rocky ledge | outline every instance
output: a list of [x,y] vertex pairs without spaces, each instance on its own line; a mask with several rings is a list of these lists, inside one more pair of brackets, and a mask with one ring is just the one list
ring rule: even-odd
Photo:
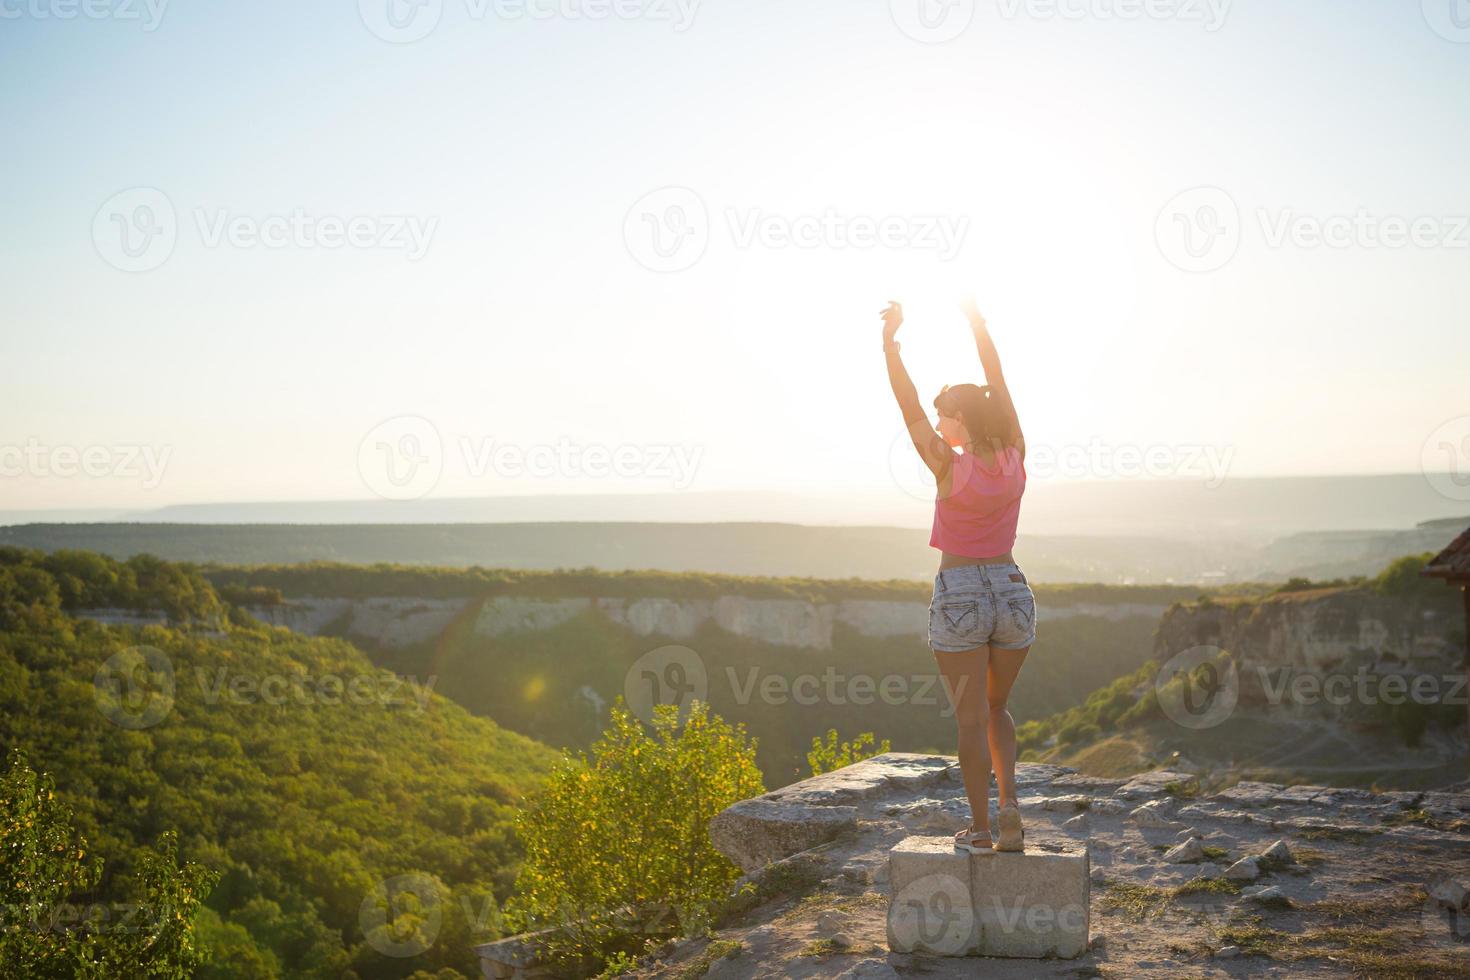
[[[987,977],[1366,976],[1470,977],[1470,791],[1376,793],[1353,789],[1249,783],[1203,794],[1194,775],[1161,770],[1126,779],[1093,778],[1056,766],[1022,765],[1018,771],[1019,796],[1029,835],[1074,839],[1090,851],[1090,943],[1080,959],[983,961]],[[909,837],[951,834],[969,818],[954,758],[890,753],[738,804],[718,816],[710,828],[714,844],[745,870],[733,907],[711,936],[674,942],[630,975],[665,978],[843,977],[852,980],[922,975],[934,979],[976,976],[976,961],[889,951],[890,851]]]

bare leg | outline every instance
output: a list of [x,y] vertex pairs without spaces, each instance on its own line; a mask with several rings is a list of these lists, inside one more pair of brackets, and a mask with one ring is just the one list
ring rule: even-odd
[[971,832],[989,832],[989,795],[991,752],[988,740],[989,713],[987,691],[987,669],[991,650],[986,646],[962,653],[935,653],[956,718],[958,739],[958,754],[967,796],[972,810]]
[[1016,751],[1015,723],[1008,709],[1008,697],[1030,649],[1019,650],[993,650],[989,659],[987,683],[988,745],[998,787],[998,802],[1001,807],[1016,805],[1017,795],[1015,783]]

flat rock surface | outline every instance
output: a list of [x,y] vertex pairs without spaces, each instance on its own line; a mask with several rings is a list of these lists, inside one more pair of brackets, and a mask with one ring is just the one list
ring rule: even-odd
[[[627,976],[658,978],[922,977],[926,980],[1099,976],[1120,978],[1413,976],[1470,978],[1470,911],[1450,911],[1427,893],[1443,879],[1470,884],[1470,792],[1376,794],[1365,791],[1248,783],[1214,794],[1199,792],[1188,773],[1158,772],[1125,781],[1089,779],[1057,766],[1022,765],[1017,771],[1023,814],[1031,839],[1066,837],[1091,844],[1091,950],[1071,961],[964,959],[892,954],[887,950],[888,852],[907,837],[957,831],[969,816],[953,758],[891,754],[776,792],[785,818],[799,818],[800,808],[850,807],[856,816],[853,829],[750,877],[752,894],[734,907],[710,937],[675,942]],[[1243,857],[1262,854],[1279,839],[1292,851],[1294,864],[1263,867],[1254,881],[1228,879],[1223,872]],[[1169,863],[1163,857],[1185,830],[1198,834],[1202,847],[1199,862]],[[1173,829],[1141,827],[1129,814],[1153,800],[1171,814]],[[820,928],[833,914],[841,914],[843,946]],[[1244,888],[1275,889],[1247,898]],[[1066,825],[1080,811],[1087,820]]]

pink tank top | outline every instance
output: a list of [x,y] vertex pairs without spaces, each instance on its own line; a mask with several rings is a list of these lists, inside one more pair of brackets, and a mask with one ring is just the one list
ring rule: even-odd
[[992,469],[987,469],[978,458],[967,453],[956,455],[951,470],[951,494],[947,497],[937,497],[931,547],[959,556],[981,558],[1000,556],[1012,550],[1016,541],[1021,502],[1028,481],[1024,463],[1018,448],[1008,447],[995,461]]

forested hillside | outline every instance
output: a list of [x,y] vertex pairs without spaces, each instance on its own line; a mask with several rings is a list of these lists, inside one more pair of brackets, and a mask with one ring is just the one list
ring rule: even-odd
[[[552,750],[430,692],[428,678],[395,679],[345,642],[265,629],[229,607],[202,576],[191,569],[140,557],[123,563],[93,555],[0,549],[0,750],[21,750],[35,769],[53,774],[60,797],[75,810],[76,827],[106,861],[107,875],[93,893],[73,900],[102,900],[126,894],[141,849],[169,830],[178,832],[180,856],[221,874],[200,923],[209,977],[397,977],[446,967],[477,976],[470,944],[497,935],[496,903],[508,897],[519,859],[511,821],[523,794],[537,786],[556,758]],[[170,627],[117,628],[74,618],[72,611],[101,606],[170,613]]]

